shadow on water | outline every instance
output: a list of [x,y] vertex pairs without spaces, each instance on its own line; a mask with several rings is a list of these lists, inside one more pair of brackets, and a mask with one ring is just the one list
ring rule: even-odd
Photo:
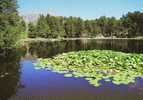
[[20,63],[19,65],[20,57],[17,53],[16,50],[1,50],[0,61],[0,100],[6,100],[12,96],[15,95],[20,85],[19,78],[20,80]]
[[0,100],[6,100],[11,97],[13,97],[9,100],[44,100],[143,100],[143,80],[139,78],[136,79],[136,83],[135,84],[125,85],[118,85],[120,86],[115,85],[110,82],[109,83],[102,81],[101,80],[102,86],[97,88],[92,86],[88,82],[81,78],[64,78],[64,76],[63,75],[48,71],[44,70],[35,70],[34,68],[33,61],[34,63],[37,58],[44,58],[51,57],[57,54],[63,53],[64,52],[84,50],[91,50],[95,49],[106,50],[111,50],[127,52],[134,53],[143,53],[143,40],[74,40],[72,41],[68,41],[42,42],[38,42],[28,43],[17,51],[10,51],[6,52],[6,56],[0,56],[0,77],[0,91]]
[[29,47],[29,51],[32,55],[37,57],[37,56],[41,58],[51,57],[55,55],[60,53],[72,51],[87,50],[92,50],[96,49],[103,50],[111,50],[127,52],[134,53],[143,53],[143,40],[108,40],[110,39],[104,40],[96,40],[92,39],[94,40],[79,40],[63,41],[47,42],[36,42],[30,43]]

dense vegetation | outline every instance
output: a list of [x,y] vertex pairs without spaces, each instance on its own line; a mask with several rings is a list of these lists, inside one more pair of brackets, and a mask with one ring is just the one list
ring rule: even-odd
[[18,15],[17,6],[17,1],[15,0],[0,0],[0,48],[5,47],[13,47],[18,39],[21,38],[22,35],[25,34],[26,26],[24,20]]
[[0,48],[5,47],[10,47],[14,46],[16,42],[20,39],[24,37],[27,37],[27,35],[31,38],[35,38],[39,37],[44,38],[70,38],[89,37],[113,37],[126,38],[143,36],[143,13],[139,12],[128,13],[121,18],[117,19],[113,17],[107,17],[103,16],[97,19],[93,20],[83,20],[82,18],[78,17],[70,17],[54,16],[50,16],[49,14],[45,16],[44,15],[40,15],[37,22],[31,23],[28,24],[28,34],[26,34],[26,24],[24,20],[18,15],[17,6],[17,0],[0,0]]
[[119,85],[121,84],[125,84],[134,83],[136,78],[139,77],[143,77],[143,55],[141,54],[134,54],[118,52],[111,51],[105,50],[88,50],[90,51],[86,51],[72,52],[60,54],[52,58],[43,59],[39,59],[37,64],[36,65],[36,69],[43,69],[41,68],[55,72],[64,74],[65,77],[82,77],[89,81],[89,83],[95,86],[99,86],[100,85],[99,81],[104,79],[106,81],[111,81],[115,84]]
[[[129,13],[125,15],[121,18],[117,19],[113,17],[107,17],[103,16],[97,19],[93,20],[83,20],[82,18],[76,17],[70,17],[54,16],[50,16],[49,14],[45,16],[41,14],[37,22],[31,23],[28,24],[28,36],[31,38],[35,38],[39,37],[44,38],[70,38],[89,37],[112,37],[127,38],[134,37],[143,36],[143,13],[139,12],[132,12],[134,13]],[[17,0],[0,0],[0,48],[5,47],[10,47],[14,46],[16,42],[20,39],[24,37],[27,37],[26,30],[26,24],[24,20],[18,15],[17,6]]]
[[108,37],[112,37],[127,38],[134,37],[143,36],[143,13],[139,12],[135,12],[131,13],[129,12],[128,14],[124,15],[119,19],[117,19],[113,17],[107,17],[103,16],[97,19],[93,20],[84,20],[78,17],[69,17],[55,16],[51,16],[48,14],[47,16],[41,15],[38,20],[37,23],[29,23],[29,37],[32,38],[40,37],[43,38],[69,38],[88,37]]

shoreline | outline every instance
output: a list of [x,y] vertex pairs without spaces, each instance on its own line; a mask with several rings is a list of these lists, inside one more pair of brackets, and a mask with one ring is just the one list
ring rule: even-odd
[[30,38],[22,39],[19,41],[26,42],[32,42],[30,41],[35,42],[40,41],[44,42],[51,41],[57,41],[70,40],[143,40],[143,37],[138,37],[140,38]]

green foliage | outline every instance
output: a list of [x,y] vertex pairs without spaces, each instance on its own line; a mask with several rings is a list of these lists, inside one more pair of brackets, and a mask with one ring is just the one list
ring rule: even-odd
[[21,18],[20,21],[20,25],[19,26],[22,32],[25,33],[26,31],[26,27],[27,29],[26,24],[23,18]]
[[31,38],[36,38],[37,36],[36,31],[36,27],[33,23],[29,23],[28,26],[28,37]]
[[123,16],[122,18],[118,19],[117,19],[113,17],[109,17],[101,16],[100,18],[93,20],[84,20],[78,17],[70,17],[52,16],[49,15],[45,16],[41,15],[36,25],[35,24],[36,29],[34,30],[29,32],[31,33],[28,34],[35,33],[35,30],[36,30],[36,34],[37,33],[35,37],[50,38],[64,38],[64,37],[68,38],[89,37],[95,37],[101,35],[105,37],[117,37],[122,38],[142,36],[143,34],[143,24],[142,26],[143,20],[143,13],[139,12],[132,12],[134,13],[129,13]]
[[123,26],[128,29],[128,37],[132,37],[143,36],[143,13],[137,12],[131,13],[129,12],[128,14],[122,17],[123,22]]
[[49,26],[46,22],[46,20],[44,16],[42,14],[39,18],[39,20],[38,20],[36,28],[38,30],[36,30],[38,37],[44,38],[48,38],[51,32]]
[[18,39],[19,39],[20,33],[25,31],[25,24],[23,20],[18,16],[17,7],[17,1],[15,0],[1,0],[0,3],[0,48],[3,47],[13,47]]
[[111,51],[105,50],[88,50],[90,51],[86,51],[72,52],[60,54],[52,58],[43,59],[39,59],[37,65],[36,63],[36,68],[41,69],[39,68],[50,70],[54,72],[61,73],[63,73],[65,77],[84,77],[87,81],[88,79],[89,83],[95,86],[100,86],[100,85],[99,81],[104,79],[106,81],[111,81],[116,85],[133,83],[135,82],[135,78],[140,77],[142,77],[143,79],[143,55],[141,54],[134,54],[118,52]]

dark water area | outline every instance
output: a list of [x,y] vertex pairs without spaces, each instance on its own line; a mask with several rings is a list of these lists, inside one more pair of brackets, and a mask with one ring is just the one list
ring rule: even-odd
[[100,81],[102,85],[98,88],[91,85],[85,80],[82,78],[66,78],[61,74],[59,74],[52,72],[44,70],[35,70],[34,68],[34,64],[32,63],[35,63],[37,58],[45,58],[54,56],[61,53],[66,52],[84,50],[92,50],[96,49],[103,50],[112,50],[125,52],[130,53],[143,53],[143,40],[75,40],[71,41],[66,41],[44,42],[40,42],[28,43],[24,45],[16,50],[9,51],[9,50],[5,52],[3,51],[0,52],[0,100],[28,100],[42,100],[143,100],[143,79],[139,78],[137,78],[135,83],[134,84],[124,85],[115,85],[111,83],[113,82],[108,82]]
[[31,55],[38,54],[37,56],[42,58],[51,57],[55,55],[60,53],[72,51],[87,50],[95,50],[93,49],[102,50],[109,50],[120,51],[130,53],[143,53],[143,40],[109,40],[111,39],[104,40],[98,39],[100,40],[92,39],[94,40],[90,39],[92,40],[80,40],[62,41],[58,42],[60,41],[50,42],[38,42],[30,43],[30,45],[29,52],[33,54]]

